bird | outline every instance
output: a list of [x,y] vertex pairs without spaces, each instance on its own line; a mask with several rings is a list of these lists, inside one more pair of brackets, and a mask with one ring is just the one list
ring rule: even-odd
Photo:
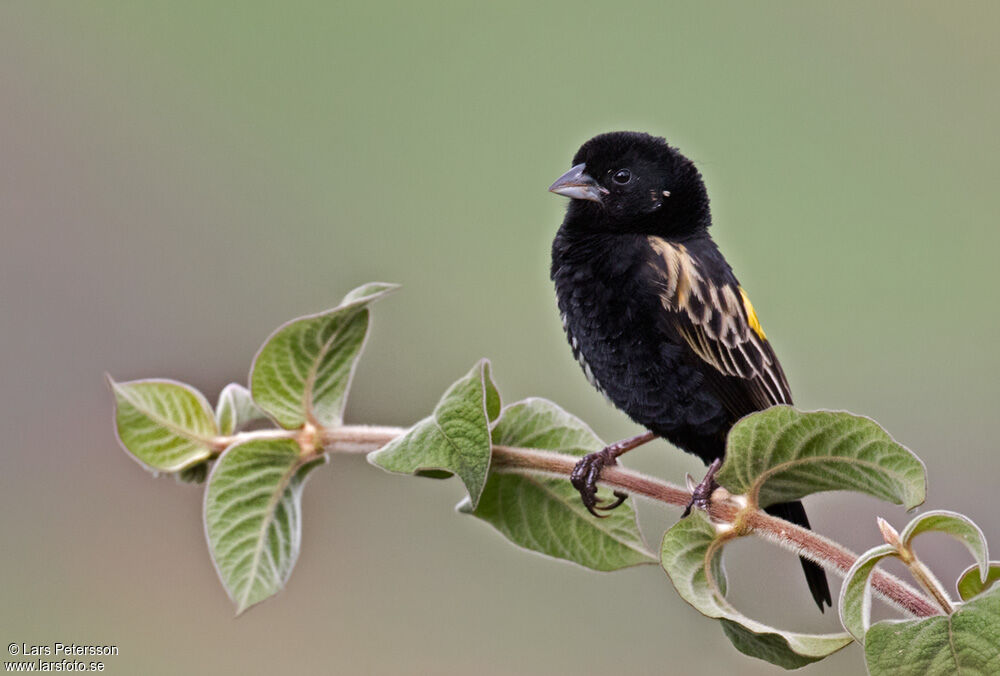
[[[551,276],[564,329],[573,354],[591,385],[646,431],[583,457],[570,477],[588,511],[597,516],[620,505],[628,496],[618,491],[608,505],[597,500],[596,485],[603,467],[615,464],[622,453],[659,437],[709,464],[707,476],[693,491],[692,506],[705,508],[715,484],[714,475],[724,457],[728,432],[742,417],[775,405],[792,405],[789,383],[748,296],[709,233],[712,221],[706,184],[695,164],[663,138],[639,132],[622,131],[599,134],[583,144],[572,159],[571,168],[550,185],[550,192],[570,198],[563,221],[552,243]],[[832,603],[827,577],[819,564],[801,558],[811,595],[821,611]],[[769,505],[767,512],[809,529],[809,522],[801,501]]]

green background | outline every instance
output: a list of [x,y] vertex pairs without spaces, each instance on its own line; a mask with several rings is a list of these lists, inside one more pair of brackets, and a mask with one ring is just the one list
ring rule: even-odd
[[[772,672],[732,649],[717,626],[684,604],[655,566],[604,576],[515,550],[483,523],[453,513],[461,485],[386,476],[357,457],[338,458],[315,474],[306,490],[302,557],[285,592],[237,620],[209,560],[200,523],[201,490],[150,477],[116,447],[105,370],[118,379],[165,376],[193,383],[213,399],[228,381],[243,381],[257,345],[283,320],[334,305],[348,289],[368,280],[400,282],[404,290],[377,305],[372,336],[346,412],[349,421],[405,426],[426,415],[447,385],[488,355],[506,402],[529,395],[551,397],[611,441],[638,431],[587,385],[562,336],[548,274],[548,251],[565,203],[545,190],[590,135],[624,127],[664,135],[700,164],[712,196],[716,237],[752,298],[803,408],[842,408],[871,415],[928,463],[930,507],[960,510],[979,522],[999,552],[997,406],[997,188],[999,177],[997,4],[993,3],[505,3],[496,7],[459,4],[13,2],[0,3],[0,281],[3,451],[0,457],[0,640],[118,644],[121,655],[106,659],[110,673],[295,672],[418,674]],[[835,630],[835,616],[815,613],[794,559],[758,542],[738,542],[729,556],[734,601],[744,610],[788,627]],[[858,550],[879,542],[875,514],[903,526],[902,509],[836,493],[810,500],[813,525]],[[676,481],[703,470],[696,460],[659,443],[635,453],[626,464]],[[949,580],[969,562],[960,546],[927,535],[928,559]],[[862,655],[854,647],[809,670],[816,675],[861,671]],[[645,532],[653,544],[677,514],[642,504]]]

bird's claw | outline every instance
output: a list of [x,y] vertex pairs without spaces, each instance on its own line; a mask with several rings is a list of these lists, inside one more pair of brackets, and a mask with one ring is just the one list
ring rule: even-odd
[[713,478],[721,465],[722,460],[717,458],[711,463],[705,476],[700,483],[694,486],[694,481],[690,474],[687,475],[686,480],[688,488],[692,493],[692,497],[682,514],[682,518],[687,517],[691,512],[693,507],[705,511],[709,509],[712,494],[719,485]]
[[614,491],[615,500],[605,503],[597,498],[597,483],[604,467],[617,464],[615,448],[607,447],[600,451],[586,455],[576,464],[570,478],[572,484],[580,494],[583,504],[591,514],[599,518],[604,518],[608,514],[600,514],[598,510],[605,512],[611,511],[621,505],[627,499],[628,495],[620,491]]

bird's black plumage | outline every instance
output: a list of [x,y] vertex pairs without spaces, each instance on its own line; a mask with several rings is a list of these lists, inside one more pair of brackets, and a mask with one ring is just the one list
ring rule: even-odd
[[[709,234],[711,219],[707,191],[695,165],[661,138],[632,132],[601,134],[584,144],[573,159],[573,166],[550,190],[573,198],[552,246],[552,275],[563,322],[572,350],[592,385],[637,423],[708,463],[724,456],[727,433],[741,416],[779,404],[792,404],[787,380],[747,296]],[[812,595],[821,609],[832,601],[823,569],[802,559]],[[801,502],[769,507],[771,513],[809,527]]]

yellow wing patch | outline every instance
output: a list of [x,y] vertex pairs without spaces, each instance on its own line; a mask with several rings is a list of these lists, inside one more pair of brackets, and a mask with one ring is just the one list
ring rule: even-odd
[[743,288],[739,286],[739,290],[748,319],[748,325],[757,335],[762,340],[766,340],[766,336],[764,332],[751,302],[747,294]]
[[[653,255],[649,261],[662,306],[667,312],[663,317],[677,334],[699,358],[724,375],[742,378],[746,381],[747,395],[754,406],[762,409],[774,404],[791,402],[787,381],[767,339],[755,310],[745,290],[730,278],[719,285],[702,271],[702,264],[683,244],[670,242],[651,235],[648,239]],[[733,412],[745,413],[745,402],[734,404]]]

